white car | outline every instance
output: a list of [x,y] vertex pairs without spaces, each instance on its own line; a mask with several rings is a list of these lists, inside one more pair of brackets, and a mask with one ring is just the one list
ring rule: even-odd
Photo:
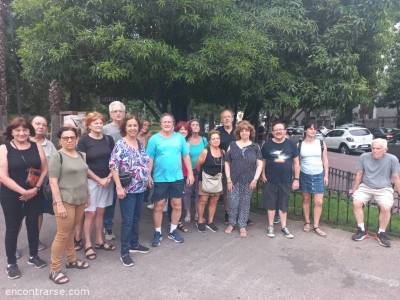
[[349,154],[350,152],[369,151],[371,148],[371,143],[373,139],[373,135],[371,133],[367,128],[359,127],[350,127],[348,128],[339,128],[332,130],[328,132],[324,139],[328,149],[333,149],[338,151],[344,154]]

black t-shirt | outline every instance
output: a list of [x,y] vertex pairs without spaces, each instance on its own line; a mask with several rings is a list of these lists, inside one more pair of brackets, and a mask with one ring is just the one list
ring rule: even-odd
[[77,150],[86,153],[86,161],[88,165],[90,170],[94,172],[95,174],[101,178],[107,177],[110,172],[109,166],[109,162],[112,150],[114,147],[114,139],[110,136],[103,135],[103,138],[98,140],[93,138],[88,135],[84,135],[86,136],[81,137],[77,146]]
[[292,173],[293,159],[299,155],[297,147],[293,141],[287,139],[282,143],[275,143],[272,139],[268,139],[263,145],[261,150],[263,158],[266,160],[265,173],[267,178],[269,182],[274,183],[290,183],[292,180]]
[[236,140],[235,132],[235,128],[232,128],[232,130],[230,134],[227,132],[223,126],[221,126],[216,129],[220,132],[220,141],[221,139],[220,147],[222,150],[227,151],[228,147],[229,147],[230,143]]

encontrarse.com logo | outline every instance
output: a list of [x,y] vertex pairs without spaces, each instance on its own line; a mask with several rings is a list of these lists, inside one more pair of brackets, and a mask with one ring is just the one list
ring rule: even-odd
[[90,296],[90,291],[87,289],[44,289],[35,288],[31,289],[5,289],[5,296],[28,296],[32,297],[39,296]]

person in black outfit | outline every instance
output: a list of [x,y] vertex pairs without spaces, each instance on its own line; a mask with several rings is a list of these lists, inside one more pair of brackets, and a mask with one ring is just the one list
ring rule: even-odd
[[[235,141],[236,139],[235,133],[235,129],[233,125],[234,115],[233,111],[229,109],[226,109],[222,111],[220,116],[222,125],[216,128],[220,133],[220,141],[221,139],[220,148],[225,152],[226,152],[231,142]],[[228,210],[229,209],[228,204],[227,183],[225,173],[223,176],[223,186],[224,190],[223,192],[224,204],[225,216],[224,218],[225,224],[228,224],[229,219]]]
[[[28,264],[33,265],[37,268],[44,268],[47,264],[38,255],[38,243],[39,239],[38,222],[38,218],[40,211],[40,203],[38,195],[45,176],[47,173],[47,164],[42,146],[34,142],[29,141],[29,136],[35,133],[33,128],[24,118],[18,117],[11,121],[6,130],[6,143],[0,146],[0,180],[2,184],[0,190],[0,200],[4,215],[6,226],[5,242],[7,259],[8,264],[7,269],[8,278],[13,279],[21,277],[21,273],[16,262],[16,255],[17,240],[20,227],[24,217],[26,218],[26,226],[28,234],[29,249],[30,255]],[[34,186],[30,186],[27,182],[29,168],[40,170],[40,176]]]

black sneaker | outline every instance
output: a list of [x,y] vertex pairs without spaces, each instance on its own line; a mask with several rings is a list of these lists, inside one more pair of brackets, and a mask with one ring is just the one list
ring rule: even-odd
[[130,253],[147,253],[151,250],[149,248],[144,246],[140,244],[139,243],[136,247],[132,247],[132,245],[129,250]]
[[366,237],[367,239],[367,233],[364,229],[364,231],[359,227],[357,227],[357,231],[356,233],[352,235],[352,240],[356,241],[360,241],[365,239]]
[[281,228],[281,231],[285,237],[289,239],[293,239],[294,237],[294,235],[290,233],[290,232],[287,227],[283,227],[285,228]]
[[206,225],[206,228],[212,231],[213,232],[214,232],[218,231],[218,227],[213,223],[210,223]]
[[40,269],[48,265],[47,264],[44,260],[43,260],[37,255],[30,257],[27,263],[30,265],[34,265],[36,267],[34,268]]
[[134,266],[134,262],[128,253],[127,255],[125,255],[121,257],[120,258],[120,259],[124,266],[129,267],[130,267]]
[[204,233],[206,231],[206,227],[205,223],[196,223],[198,231]]
[[274,218],[273,223],[275,224],[279,224],[281,220],[280,221],[280,216],[279,215],[275,215]]
[[386,232],[380,232],[380,233],[378,232],[376,237],[379,244],[380,245],[384,247],[390,247],[391,245],[391,244],[388,238],[385,233]]
[[21,273],[19,269],[17,264],[10,264],[12,265],[8,265],[6,271],[9,279],[16,279],[21,277]]

